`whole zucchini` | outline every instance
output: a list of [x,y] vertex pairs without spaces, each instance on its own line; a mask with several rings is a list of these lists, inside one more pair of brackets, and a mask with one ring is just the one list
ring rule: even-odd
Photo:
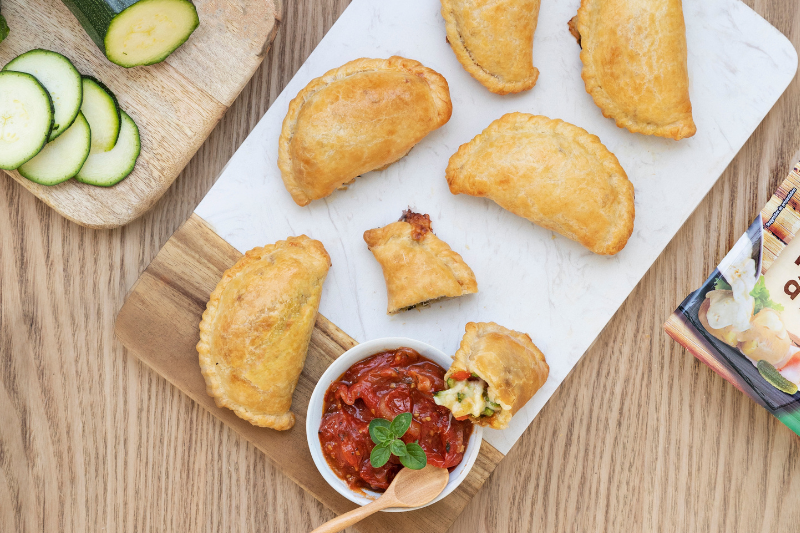
[[111,62],[124,67],[129,67],[154,64],[162,61],[187,40],[199,24],[199,20],[195,5],[189,0],[61,0],[78,19],[84,29]]

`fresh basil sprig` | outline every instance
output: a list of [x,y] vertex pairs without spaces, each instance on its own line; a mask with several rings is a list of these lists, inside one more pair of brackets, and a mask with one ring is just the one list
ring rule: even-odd
[[427,460],[425,452],[417,442],[406,444],[400,439],[410,427],[412,419],[412,413],[402,413],[394,418],[391,422],[381,418],[374,418],[369,425],[370,436],[375,445],[370,455],[370,463],[375,468],[379,468],[385,465],[392,455],[396,456],[404,466],[410,469],[419,470],[426,466]]

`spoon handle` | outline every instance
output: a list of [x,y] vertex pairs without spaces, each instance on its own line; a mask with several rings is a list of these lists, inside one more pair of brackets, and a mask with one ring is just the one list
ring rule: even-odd
[[388,500],[382,501],[384,498],[379,499],[341,515],[323,524],[312,531],[311,533],[335,533],[340,531],[381,510],[392,506],[392,501]]

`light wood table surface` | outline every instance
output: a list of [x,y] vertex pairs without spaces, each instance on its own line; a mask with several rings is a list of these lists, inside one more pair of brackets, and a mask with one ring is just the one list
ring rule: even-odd
[[[125,228],[109,231],[86,230],[60,217],[7,176],[0,176],[0,531],[107,532],[307,532],[333,515],[283,475],[258,451],[123,349],[113,336],[114,318],[129,288],[175,229],[191,214],[231,156],[349,2],[345,0],[294,0],[286,2],[282,28],[262,67],[175,184],[153,210]],[[716,531],[797,532],[800,521],[800,439],[663,334],[661,324],[678,303],[703,280],[743,232],[800,155],[800,82],[795,81],[565,382],[453,527],[456,532],[557,531]],[[749,4],[800,47],[800,5],[794,0],[746,0]]]

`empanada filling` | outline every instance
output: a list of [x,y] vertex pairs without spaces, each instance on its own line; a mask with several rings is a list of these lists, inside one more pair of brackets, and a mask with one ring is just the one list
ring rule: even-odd
[[456,419],[460,420],[470,416],[475,418],[490,417],[502,410],[502,406],[490,399],[490,394],[487,383],[476,375],[462,370],[446,380],[448,388],[439,392],[434,395],[434,400],[437,405],[447,407]]
[[443,300],[450,299],[447,297],[439,297],[421,302],[399,309],[398,312],[403,311],[409,311],[415,309],[421,309],[430,305],[438,301]]
[[421,214],[413,212],[410,208],[403,211],[403,213],[399,221],[406,222],[412,225],[413,228],[412,237],[415,241],[421,241],[427,233],[432,232],[432,227],[430,217],[428,214]]

